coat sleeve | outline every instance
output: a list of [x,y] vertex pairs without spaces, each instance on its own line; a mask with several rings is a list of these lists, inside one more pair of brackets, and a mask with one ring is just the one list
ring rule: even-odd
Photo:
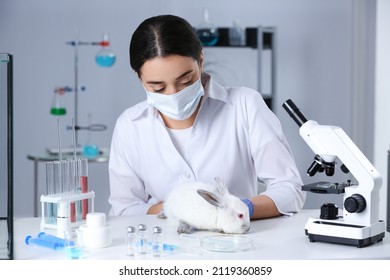
[[135,157],[133,147],[125,143],[132,143],[131,138],[132,133],[129,129],[130,126],[124,124],[125,120],[123,117],[119,118],[115,126],[111,143],[109,165],[110,196],[108,201],[111,205],[110,215],[139,215],[146,214],[151,204],[148,203],[149,196],[146,191],[143,183],[134,170],[132,161]]
[[255,165],[255,168],[258,179],[265,183],[267,188],[262,194],[271,198],[280,212],[285,214],[290,213],[297,212],[302,208],[307,194],[301,190],[302,181],[290,148],[282,130],[280,122],[276,116],[267,106],[258,91],[253,94],[248,94],[246,103],[250,144],[252,157]]

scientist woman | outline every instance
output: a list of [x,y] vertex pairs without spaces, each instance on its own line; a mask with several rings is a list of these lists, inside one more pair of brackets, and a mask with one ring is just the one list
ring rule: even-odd
[[[288,144],[283,134],[279,120],[267,107],[259,92],[245,87],[223,87],[213,81],[212,77],[203,71],[204,60],[201,43],[190,24],[182,18],[171,15],[162,15],[147,19],[141,23],[132,36],[130,44],[130,65],[138,76],[146,94],[146,100],[124,111],[117,120],[112,138],[109,165],[111,215],[159,214],[163,208],[164,199],[170,190],[177,184],[189,181],[198,181],[214,184],[214,177],[220,177],[227,185],[231,193],[241,198],[247,205],[252,219],[268,218],[299,211],[304,203],[305,195],[300,188],[302,182]],[[268,186],[264,192],[259,194],[257,184],[258,178]]]

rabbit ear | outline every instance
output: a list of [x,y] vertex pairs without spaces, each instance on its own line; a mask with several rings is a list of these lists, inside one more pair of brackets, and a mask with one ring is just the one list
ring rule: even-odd
[[213,205],[219,208],[224,208],[224,204],[221,199],[220,199],[218,195],[215,194],[205,190],[199,189],[198,188],[197,193],[208,202]]
[[214,178],[219,194],[222,196],[224,196],[228,191],[227,187],[223,181],[218,177],[216,177]]

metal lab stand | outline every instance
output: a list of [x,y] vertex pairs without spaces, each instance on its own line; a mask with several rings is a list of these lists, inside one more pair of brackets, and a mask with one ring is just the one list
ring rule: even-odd
[[[38,217],[38,210],[40,206],[39,202],[38,187],[39,182],[38,178],[38,174],[39,162],[46,162],[59,160],[59,156],[55,154],[51,154],[46,152],[40,153],[27,154],[27,159],[34,161],[34,190],[33,188],[34,196],[34,217]],[[109,158],[109,152],[105,150],[101,150],[98,156],[90,157],[86,157],[89,163],[101,163],[108,162]],[[63,159],[73,158],[73,154],[67,154],[63,155]],[[82,154],[77,156],[82,157]]]

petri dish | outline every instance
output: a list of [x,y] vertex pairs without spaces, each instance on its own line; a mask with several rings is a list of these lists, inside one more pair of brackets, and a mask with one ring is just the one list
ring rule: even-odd
[[253,248],[253,239],[249,238],[245,236],[237,235],[217,235],[201,238],[200,242],[201,248],[211,251],[220,252],[236,252],[245,251],[249,250]]

